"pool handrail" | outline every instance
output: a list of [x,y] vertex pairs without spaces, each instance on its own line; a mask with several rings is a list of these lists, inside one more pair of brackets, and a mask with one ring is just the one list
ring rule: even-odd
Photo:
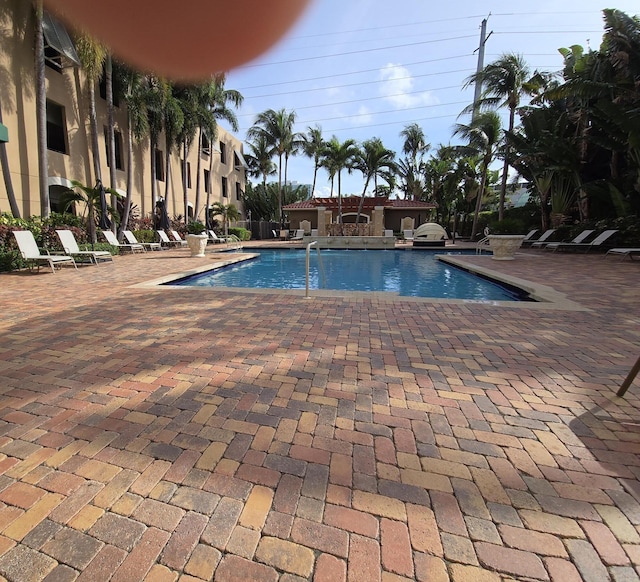
[[324,279],[324,270],[323,266],[320,252],[320,248],[317,240],[311,242],[307,244],[306,249],[306,278],[305,297],[306,299],[310,298],[309,293],[310,264],[310,250],[312,246],[315,246],[317,251],[318,257],[319,266],[322,273],[323,281]]

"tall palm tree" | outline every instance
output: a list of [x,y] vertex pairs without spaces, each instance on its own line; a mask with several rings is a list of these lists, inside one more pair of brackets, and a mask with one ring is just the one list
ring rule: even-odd
[[356,223],[358,223],[362,209],[366,192],[371,179],[373,178],[374,182],[374,196],[377,192],[377,180],[379,175],[385,170],[394,171],[396,166],[394,162],[395,154],[392,150],[385,148],[380,138],[372,138],[364,142],[354,161],[354,166],[364,174],[365,182],[356,217]]
[[[105,63],[105,78],[108,121],[107,129],[108,135],[108,145],[107,150],[109,162],[110,188],[115,191],[116,185],[116,164],[115,141],[114,104],[113,62],[111,52],[107,52]],[[111,195],[111,208],[117,209],[117,196]],[[112,217],[111,226],[115,234],[117,226],[115,217]]]
[[341,143],[335,135],[326,144],[323,157],[323,165],[328,169],[332,182],[332,192],[333,190],[333,177],[337,174],[338,182],[338,223],[342,225],[342,207],[341,184],[341,173],[344,168],[350,172],[353,168],[354,163],[359,151],[358,147],[354,139],[348,139]]
[[85,76],[87,84],[89,99],[89,110],[91,142],[94,176],[95,181],[102,181],[102,176],[99,149],[99,143],[96,108],[95,89],[96,84],[102,76],[103,69],[108,52],[106,48],[95,39],[87,34],[79,35],[76,41],[76,48]]
[[288,157],[294,141],[293,136],[293,129],[295,122],[296,115],[294,111],[287,111],[284,109],[277,111],[270,109],[257,115],[255,119],[254,124],[247,132],[247,139],[252,140],[257,138],[261,135],[264,136],[271,149],[273,155],[277,155],[278,159],[278,210],[281,227],[283,224],[282,203],[282,162],[285,155]]
[[122,231],[127,229],[132,199],[133,187],[133,146],[134,138],[138,141],[149,134],[149,127],[145,101],[144,84],[145,80],[144,75],[118,62],[116,69],[117,74],[120,79],[119,85],[122,89],[121,97],[126,105],[127,115],[127,158],[126,181],[126,197],[118,231],[118,240],[122,239]]
[[252,141],[246,142],[250,152],[245,154],[245,158],[249,167],[249,174],[253,177],[262,177],[262,182],[263,190],[266,191],[266,184],[268,176],[275,174],[277,171],[276,166],[273,162],[271,155],[270,148],[265,137],[262,133]]
[[[171,176],[171,154],[174,148],[180,144],[179,140],[184,124],[184,115],[182,105],[173,85],[165,80],[165,95],[162,114],[163,114],[163,125],[165,140],[165,191],[164,195],[165,203],[165,208],[169,210],[169,200]],[[187,223],[187,205],[185,205],[185,223]],[[175,199],[172,206],[175,208]]]
[[[509,118],[507,131],[513,131],[516,112],[524,95],[533,95],[540,89],[544,76],[538,72],[531,79],[529,67],[522,56],[511,53],[502,55],[497,59],[466,79],[464,87],[480,84],[483,88],[483,92],[478,103],[472,104],[471,109],[482,110],[488,108],[507,107],[509,111]],[[504,160],[500,192],[499,211],[499,220],[503,220],[510,154],[510,147],[507,142],[504,153]]]
[[164,123],[164,101],[166,97],[166,83],[154,75],[147,75],[144,79],[142,94],[142,98],[144,102],[144,111],[149,134],[150,150],[151,190],[151,212],[155,211],[157,200],[157,173],[156,154],[159,138],[163,129]]
[[471,235],[472,239],[476,235],[478,218],[487,183],[489,167],[495,156],[497,147],[501,139],[501,121],[497,113],[493,111],[487,111],[477,115],[468,125],[460,124],[455,125],[454,135],[459,135],[469,141],[468,150],[478,152],[482,157],[481,181],[476,203]]
[[[417,123],[413,123],[406,126],[399,134],[403,139],[403,152],[405,156],[407,170],[410,175],[417,179],[421,171],[423,157],[430,148],[430,144],[426,141],[426,137],[421,127]],[[406,197],[416,199],[417,192],[411,190],[406,192]]]
[[44,219],[50,216],[50,202],[48,186],[48,159],[46,117],[46,87],[45,68],[43,22],[43,7],[42,0],[36,0],[35,5],[35,24],[34,28],[35,42],[34,54],[36,111],[38,154],[38,169],[41,215]]
[[301,149],[304,155],[312,159],[314,163],[314,171],[311,192],[311,197],[314,197],[315,188],[318,170],[321,165],[322,153],[325,146],[325,143],[322,137],[322,131],[320,126],[316,125],[315,127],[308,127],[306,133],[301,134]]

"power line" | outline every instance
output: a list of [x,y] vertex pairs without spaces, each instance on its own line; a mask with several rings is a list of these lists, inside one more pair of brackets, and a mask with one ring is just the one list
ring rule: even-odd
[[[343,76],[379,71],[381,67],[376,67],[376,68],[347,72],[302,79],[287,81],[283,81],[276,83],[270,83],[244,87],[240,87],[236,90],[241,91],[250,89],[281,85],[286,84],[299,83]],[[464,58],[468,58],[470,55],[466,54],[464,55],[460,55],[407,63],[400,65],[406,67],[416,65]],[[556,56],[554,55],[539,55],[542,56]]]
[[[297,121],[296,124],[307,125],[307,124],[316,123],[323,121],[327,121],[345,119],[350,119],[356,117],[361,117],[386,114],[391,113],[398,113],[397,108],[392,110],[388,110],[369,112],[325,118],[301,121]],[[468,100],[444,103],[427,105],[421,105],[414,107],[403,108],[401,111],[410,111],[420,109],[439,107],[453,105],[468,104]]]
[[399,77],[388,79],[378,79],[371,81],[365,81],[354,83],[315,88],[295,90],[285,92],[250,96],[246,98],[253,99],[278,96],[284,96],[294,94],[322,91],[330,89],[334,89],[345,88],[364,85],[380,83],[399,80],[414,79],[442,74],[446,74],[469,71],[469,68],[452,71],[448,71],[445,73],[429,73],[421,75],[414,75]]
[[[424,89],[413,91],[406,91],[401,93],[386,95],[382,95],[374,97],[370,97],[320,104],[307,105],[295,108],[296,111],[307,109],[323,107],[327,107],[352,103],[359,103],[365,101],[387,99],[395,97],[401,97],[407,95],[412,95],[424,93],[430,93],[436,91],[460,88],[459,84],[446,87],[440,87],[428,89]],[[249,114],[238,114],[238,117],[247,117],[255,114],[247,113]]]
[[368,53],[376,51],[396,49],[397,48],[404,48],[414,46],[459,40],[475,37],[475,35],[464,35],[462,36],[454,37],[411,43],[396,45],[373,48],[359,50],[332,54],[298,58],[289,60],[245,65],[236,69],[239,70],[244,70],[251,68],[284,64],[313,60],[330,58],[340,56],[345,56],[357,54]]

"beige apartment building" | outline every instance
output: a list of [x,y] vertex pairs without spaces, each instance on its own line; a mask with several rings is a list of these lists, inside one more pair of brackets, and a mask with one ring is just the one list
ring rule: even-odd
[[[4,129],[0,124],[0,138],[8,135],[7,150],[9,172],[22,218],[41,214],[38,168],[34,50],[35,43],[34,32],[35,17],[32,3],[24,0],[0,0],[0,104]],[[235,204],[243,215],[241,196],[245,186],[245,163],[242,153],[243,143],[237,138],[219,126],[217,139],[210,144],[207,139],[199,152],[195,141],[184,164],[181,151],[172,151],[169,172],[165,166],[165,135],[160,136],[155,157],[157,165],[155,177],[151,177],[151,156],[149,138],[133,143],[132,199],[137,215],[144,217],[153,214],[152,179],[156,181],[156,195],[164,198],[168,179],[168,213],[171,218],[185,215],[182,172],[185,166],[187,171],[188,215],[203,220],[209,184],[211,189],[210,203]],[[59,195],[75,179],[87,185],[95,184],[89,113],[89,94],[85,76],[78,62],[71,36],[61,23],[45,11],[44,32],[46,71],[46,113],[49,191],[51,211],[60,211]],[[115,184],[111,184],[107,152],[107,126],[108,112],[105,88],[103,83],[96,83],[95,91],[99,141],[99,159],[104,186],[115,188],[122,195],[126,195],[127,157],[127,112],[124,103],[116,103],[114,114],[115,128]],[[10,206],[4,179],[0,183],[0,212],[10,212]],[[200,208],[195,208],[198,179],[200,183]],[[197,176],[198,158],[200,156],[200,172]]]

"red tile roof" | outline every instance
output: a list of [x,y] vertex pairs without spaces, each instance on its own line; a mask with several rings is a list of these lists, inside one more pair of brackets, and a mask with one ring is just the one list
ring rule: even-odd
[[[385,197],[364,197],[363,209],[370,210],[377,206],[381,206],[392,209],[406,209],[427,210],[437,208],[436,204],[429,202],[399,199],[389,199]],[[324,207],[330,210],[338,208],[338,197],[325,197],[323,198],[314,198],[304,201],[290,204],[283,207],[286,210],[299,210],[312,209],[320,207]],[[357,211],[361,198],[357,196],[342,197],[342,212]]]

